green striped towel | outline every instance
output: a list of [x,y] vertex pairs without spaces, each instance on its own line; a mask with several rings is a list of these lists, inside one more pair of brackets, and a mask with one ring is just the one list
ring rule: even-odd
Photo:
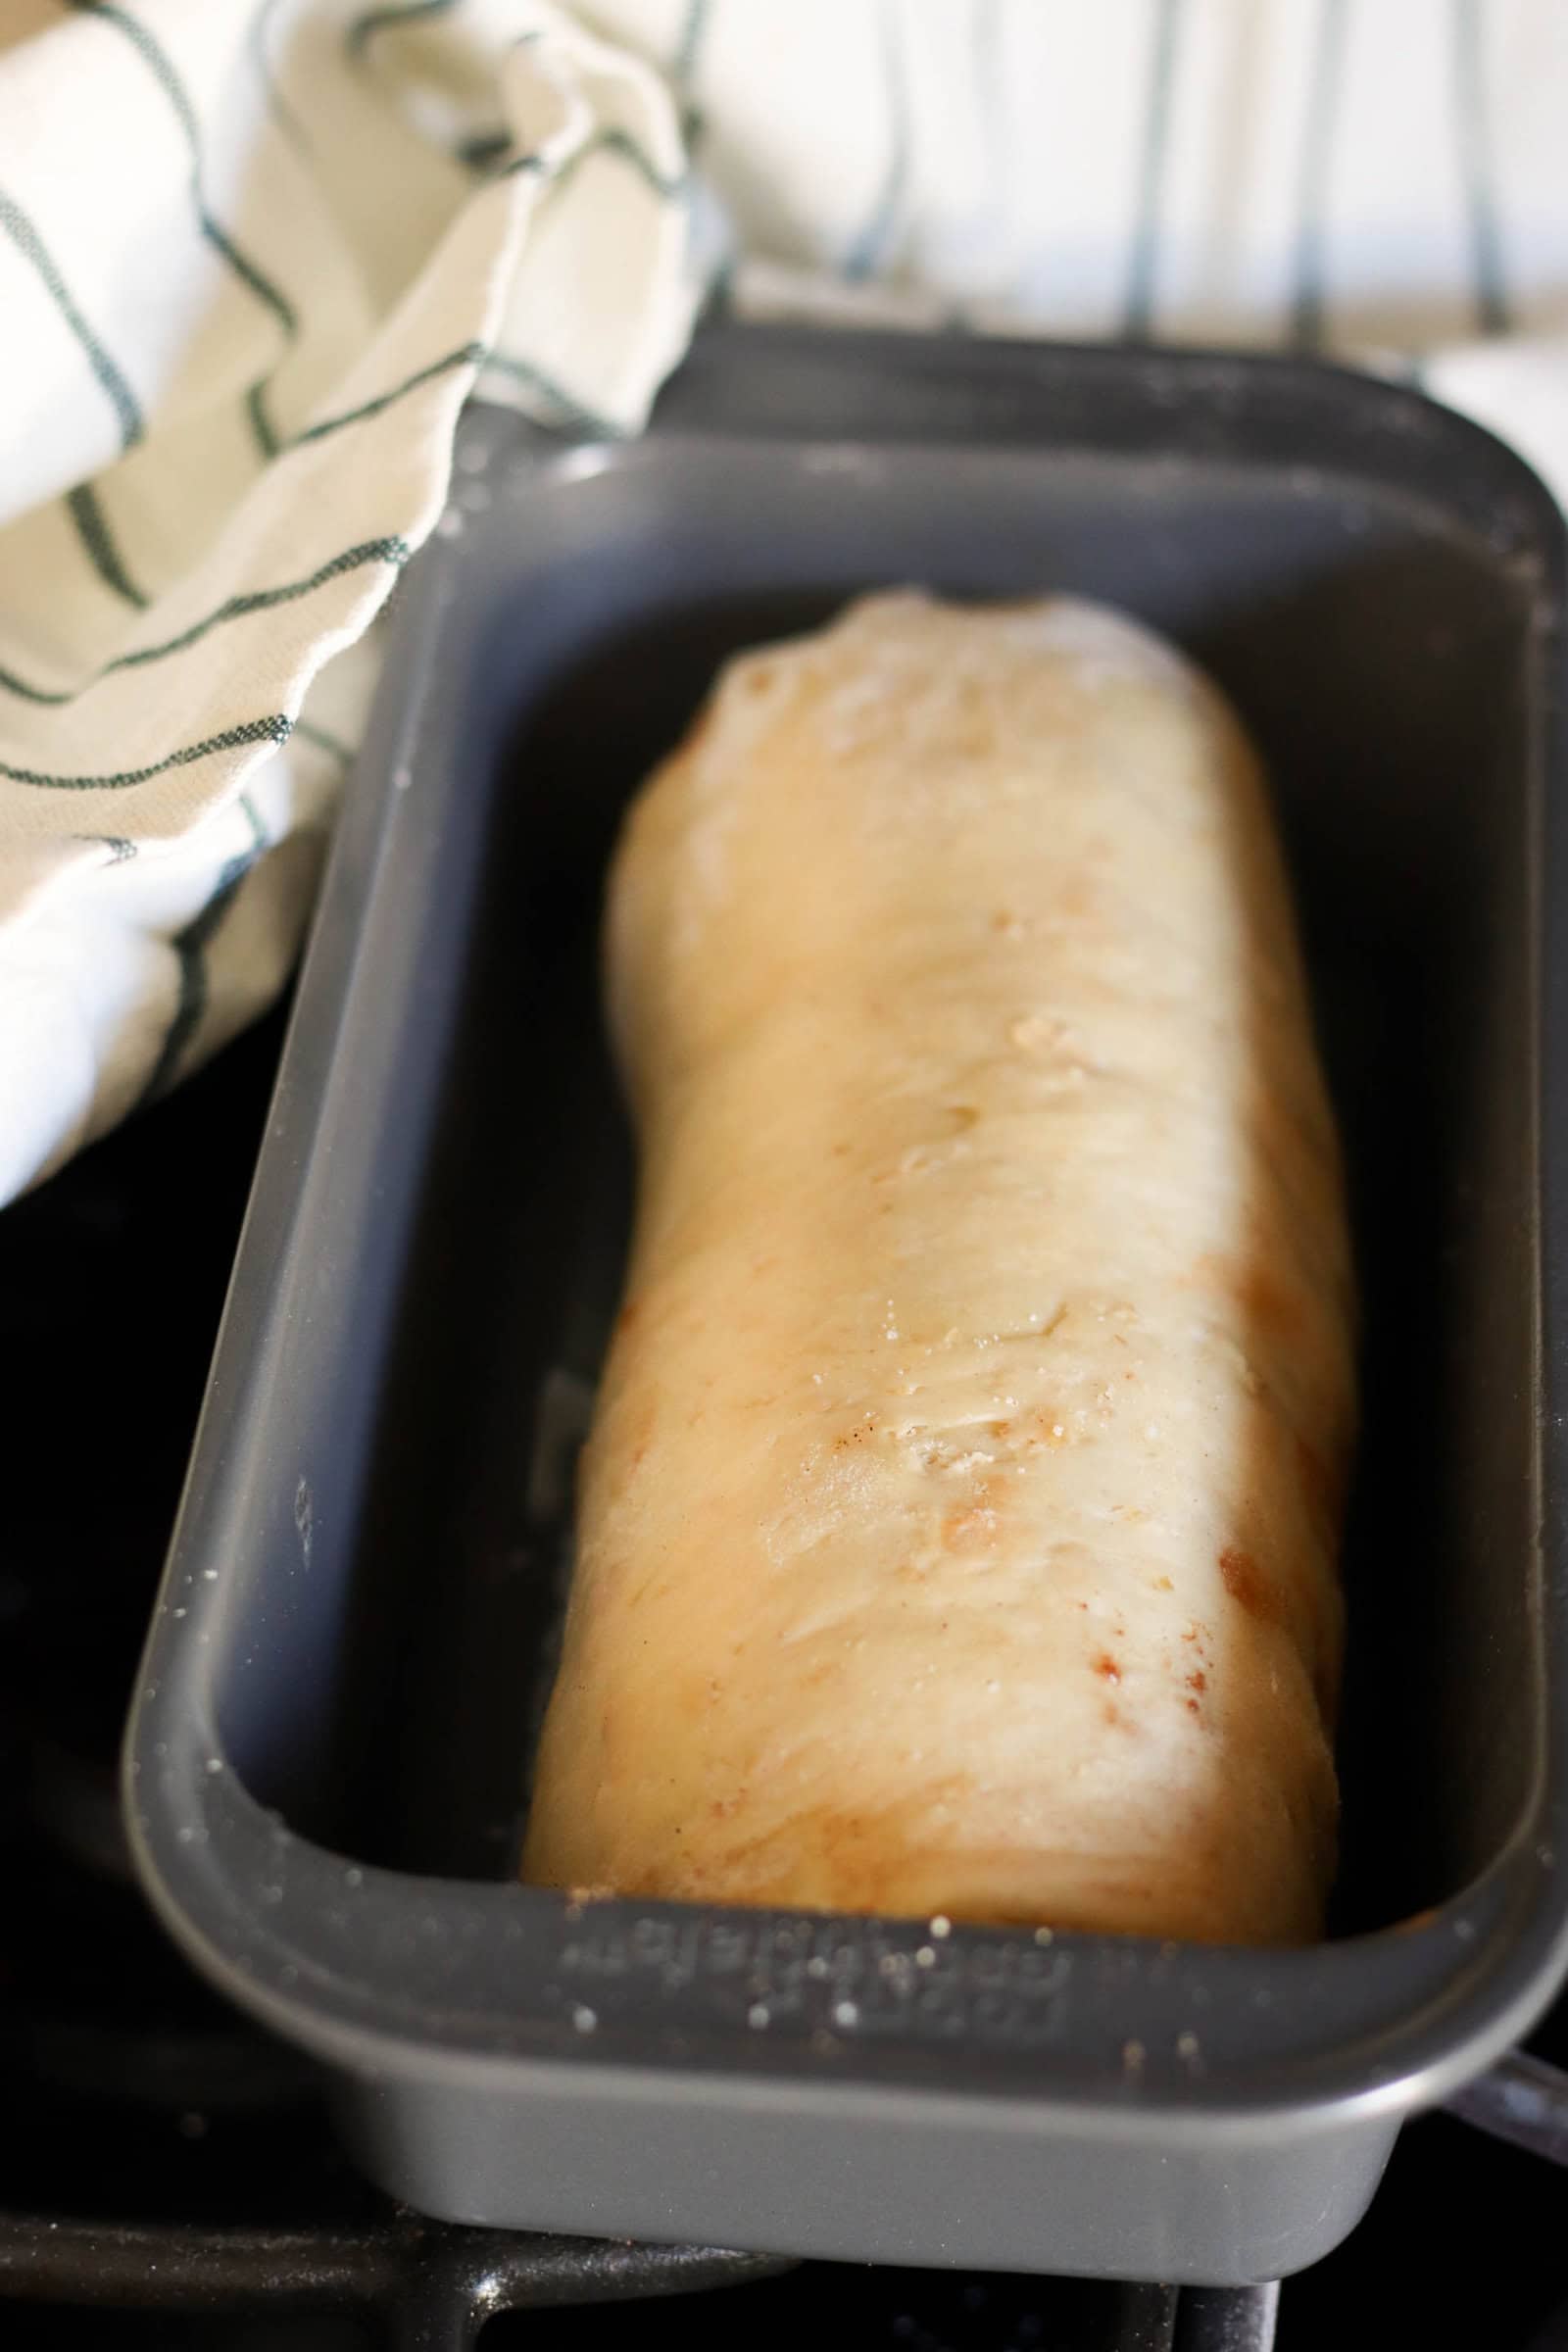
[[544,0],[405,0],[402,6],[235,5],[233,0],[8,0],[0,10],[0,1199],[15,1193],[202,1058],[277,993],[298,947],[329,816],[374,669],[366,630],[444,505],[455,420],[470,392],[611,434],[633,431],[686,336],[694,303],[678,113],[664,78]]
[[190,1069],[278,992],[297,949],[331,810],[376,669],[374,616],[445,504],[455,419],[474,390],[574,430],[634,432],[684,339],[716,255],[741,310],[835,320],[1326,350],[1406,371],[1502,432],[1568,489],[1568,0],[0,0],[0,1200]]

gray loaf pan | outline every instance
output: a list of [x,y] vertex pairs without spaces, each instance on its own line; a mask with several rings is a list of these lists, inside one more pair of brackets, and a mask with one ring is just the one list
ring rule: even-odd
[[[834,2257],[1231,2283],[1287,2274],[1331,2249],[1364,2211],[1403,2116],[1442,2097],[1531,2027],[1568,1962],[1568,1554],[1564,1544],[1565,1075],[1568,1071],[1561,522],[1528,468],[1484,433],[1400,387],[1288,361],[713,326],[703,333],[641,441],[567,445],[494,410],[468,417],[443,524],[408,581],[310,946],[129,1738],[126,1795],[139,1870],[163,1920],[219,1987],[325,2067],[349,2142],[368,2173],[417,2209],[475,2223]],[[973,598],[1067,589],[1131,607],[1205,662],[1255,730],[1276,787],[1348,1161],[1365,1305],[1365,1430],[1348,1535],[1343,1863],[1329,1942],[1268,1951],[617,1901],[583,1906],[514,1882],[517,1830],[560,1607],[573,1453],[616,1295],[631,1168],[598,1020],[595,944],[605,858],[623,804],[732,649],[820,620],[856,591],[899,581]]]

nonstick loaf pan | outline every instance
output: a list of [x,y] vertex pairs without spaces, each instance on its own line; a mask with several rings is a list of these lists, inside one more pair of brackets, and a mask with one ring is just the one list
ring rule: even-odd
[[[128,1807],[140,1872],[167,1925],[215,1984],[327,2068],[345,2131],[368,2172],[416,2207],[457,2220],[802,2254],[1231,2283],[1291,2272],[1333,2247],[1366,2207],[1401,2119],[1490,2062],[1547,2003],[1568,1959],[1568,1552],[1564,1539],[1565,1093],[1568,1054],[1561,522],[1542,486],[1501,445],[1406,389],[1292,361],[712,327],[635,444],[566,445],[495,411],[468,418],[443,526],[410,577],[317,918],[128,1741]],[[617,1901],[579,1906],[512,1876],[568,1549],[571,1465],[615,1299],[631,1172],[598,1017],[595,938],[604,863],[621,806],[733,648],[816,621],[868,585],[909,581],[973,598],[1065,589],[1124,604],[1186,645],[1231,694],[1262,745],[1277,792],[1349,1167],[1365,1309],[1365,1430],[1348,1532],[1344,1858],[1329,1942],[1265,1951]]]

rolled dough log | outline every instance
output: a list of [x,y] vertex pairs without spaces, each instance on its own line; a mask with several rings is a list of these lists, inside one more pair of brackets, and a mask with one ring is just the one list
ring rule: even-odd
[[1249,1941],[1313,1937],[1332,1869],[1336,1800],[1330,1738],[1342,1634],[1336,1552],[1353,1408],[1352,1298],[1336,1141],[1315,1055],[1285,882],[1254,758],[1218,693],[1142,626],[1074,599],[961,610],[905,591],[865,599],[821,633],[733,661],[690,737],[638,798],[612,870],[608,936],[610,1015],[640,1136],[640,1194],[629,1280],[581,1473],[579,1553],[522,1867],[530,1881],[637,1894]]

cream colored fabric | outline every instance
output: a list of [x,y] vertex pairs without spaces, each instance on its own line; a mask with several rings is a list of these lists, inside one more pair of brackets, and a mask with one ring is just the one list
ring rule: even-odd
[[306,919],[322,840],[376,669],[368,627],[443,507],[456,416],[473,388],[579,431],[634,431],[689,330],[696,281],[719,270],[743,308],[775,315],[1329,349],[1417,372],[1568,485],[1568,8],[1547,0],[0,0],[0,1200],[181,1075],[277,991]]
[[591,432],[632,431],[685,338],[693,307],[681,141],[664,81],[542,0],[370,8],[318,0],[251,7],[184,0],[53,7],[29,3],[0,60],[0,1199],[198,1061],[282,985],[308,912],[323,836],[375,672],[364,632],[443,509],[456,417],[472,391]]
[[585,1457],[564,1656],[545,1731],[523,1873],[546,1883],[671,1896],[1243,1940],[1310,1937],[1331,1873],[1335,1799],[1329,1735],[1339,1664],[1338,1501],[1352,1420],[1351,1301],[1336,1146],[1309,1032],[1290,908],[1252,757],[1216,694],[1144,630],[1075,601],[963,612],[909,594],[866,601],[827,632],[734,663],[710,713],[633,809],[612,881],[608,986],[641,1141],[640,1198],[628,1288]]

